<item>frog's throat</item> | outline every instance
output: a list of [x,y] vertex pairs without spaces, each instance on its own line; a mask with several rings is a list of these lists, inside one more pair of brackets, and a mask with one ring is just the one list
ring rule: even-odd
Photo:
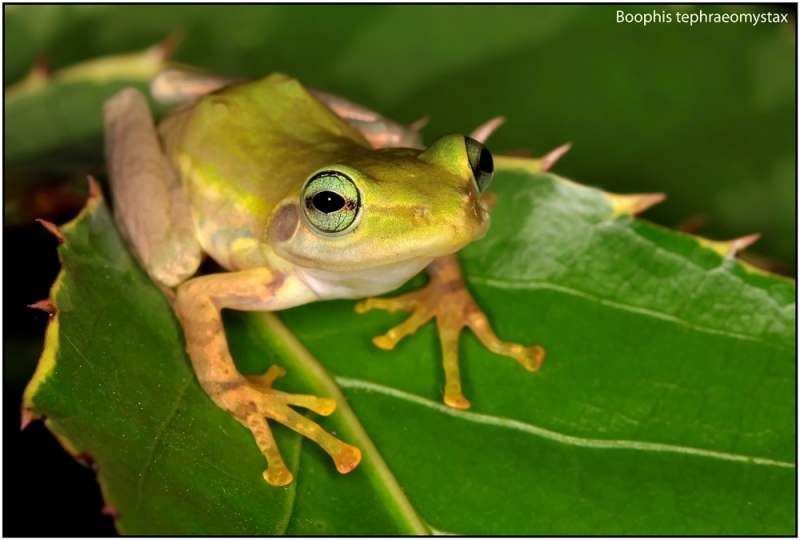
[[347,271],[332,271],[314,268],[295,267],[296,275],[321,299],[354,299],[383,294],[395,290],[417,274],[433,261],[434,257],[418,257],[368,269]]

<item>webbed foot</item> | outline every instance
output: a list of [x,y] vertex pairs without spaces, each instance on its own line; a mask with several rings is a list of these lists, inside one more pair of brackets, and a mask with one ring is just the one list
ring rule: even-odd
[[436,317],[442,347],[445,378],[444,402],[449,406],[458,409],[467,409],[471,405],[462,393],[458,362],[458,338],[463,327],[469,327],[486,348],[497,354],[508,356],[516,360],[528,371],[537,371],[544,361],[545,351],[540,345],[526,346],[499,340],[493,331],[484,312],[478,307],[463,282],[457,260],[454,255],[437,258],[430,266],[431,282],[424,288],[393,298],[369,298],[357,304],[355,308],[358,313],[365,313],[373,309],[381,309],[389,312],[404,311],[411,313],[410,317],[384,334],[373,339],[374,344],[384,350],[392,350],[402,338],[413,333],[431,318]]
[[339,473],[347,473],[354,469],[362,459],[360,449],[342,442],[325,431],[316,423],[291,409],[290,405],[303,407],[327,417],[336,409],[336,400],[329,398],[319,398],[311,395],[289,394],[272,388],[273,381],[287,373],[283,368],[272,366],[264,375],[250,376],[223,383],[206,382],[204,385],[217,404],[227,411],[251,431],[261,452],[267,459],[268,467],[263,473],[265,480],[273,486],[282,486],[291,482],[293,477],[283,460],[267,422],[266,418],[275,420],[300,433],[317,443],[332,457]]

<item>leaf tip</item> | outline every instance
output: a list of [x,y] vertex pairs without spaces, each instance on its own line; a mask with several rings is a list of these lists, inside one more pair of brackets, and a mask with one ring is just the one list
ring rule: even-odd
[[64,243],[64,236],[58,226],[53,223],[43,219],[36,219],[36,221],[40,223],[46,230],[55,236],[60,243]]

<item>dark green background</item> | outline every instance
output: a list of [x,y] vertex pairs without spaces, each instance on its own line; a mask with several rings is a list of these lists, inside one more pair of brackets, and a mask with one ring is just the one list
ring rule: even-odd
[[[38,52],[46,53],[54,69],[101,55],[141,50],[180,28],[186,36],[174,59],[221,73],[256,76],[282,70],[310,85],[341,94],[405,123],[429,114],[432,120],[423,133],[427,142],[448,131],[468,131],[494,115],[504,115],[509,120],[489,142],[494,152],[529,149],[537,156],[569,140],[574,148],[556,167],[558,174],[615,192],[665,191],[669,199],[646,214],[649,219],[670,227],[700,214],[708,221],[700,233],[720,240],[761,231],[762,239],[751,250],[783,263],[790,274],[795,270],[796,17],[789,5],[768,10],[790,13],[790,24],[749,26],[745,25],[616,24],[616,12],[671,12],[664,6],[159,6],[5,6],[5,85],[22,78]],[[6,497],[6,534],[46,534],[47,521],[14,525],[12,501],[40,495],[44,484],[55,508],[63,511],[60,534],[87,534],[87,524],[72,504],[80,501],[73,480],[53,480],[53,475],[73,465],[51,461],[64,457],[38,425],[20,436],[15,431],[19,393],[33,366],[46,318],[23,307],[44,297],[57,269],[52,239],[35,227],[4,229],[6,266],[5,299],[7,449],[6,460],[34,475],[15,485],[21,497]],[[89,150],[77,161],[70,152],[52,152],[21,161],[6,161],[6,194],[24,192],[24,185],[41,179],[41,171],[61,170],[46,181],[72,180],[101,162],[100,132],[80,143]],[[70,125],[99,118],[99,102],[85,110],[63,109],[47,104],[55,122],[47,126],[32,122],[6,128],[6,135],[34,142],[49,129],[69,129]],[[99,505],[91,473],[75,467],[75,473],[95,496],[87,516],[96,516]],[[702,6],[704,12],[763,11],[768,8]],[[51,454],[32,453],[46,443]]]

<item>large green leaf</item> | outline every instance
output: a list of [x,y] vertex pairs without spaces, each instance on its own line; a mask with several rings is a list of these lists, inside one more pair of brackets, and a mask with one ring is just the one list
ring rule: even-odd
[[178,324],[164,298],[131,259],[112,226],[105,205],[95,198],[79,218],[63,230],[66,240],[60,249],[64,270],[51,295],[59,311],[48,330],[46,351],[27,393],[26,406],[48,417],[49,426],[74,454],[92,454],[106,499],[119,511],[119,529],[128,533],[186,533],[393,534],[420,530],[420,519],[430,531],[468,534],[792,534],[795,529],[795,286],[791,281],[755,272],[688,237],[625,216],[617,198],[552,176],[507,169],[498,173],[493,188],[498,198],[489,235],[461,252],[469,286],[503,338],[546,346],[549,356],[539,373],[529,373],[509,359],[490,354],[469,334],[462,339],[461,365],[471,411],[454,411],[441,404],[443,377],[434,325],[428,325],[390,352],[376,350],[369,340],[403,317],[377,313],[355,315],[352,301],[331,301],[279,313],[302,345],[271,315],[228,312],[225,325],[237,364],[244,373],[261,373],[273,362],[289,369],[277,388],[337,396],[337,382],[346,398],[331,417],[318,419],[322,426],[365,451],[364,462],[348,476],[339,475],[319,447],[276,425],[278,443],[297,480],[285,488],[271,488],[260,477],[265,463],[248,431],[213,405],[193,376]]
[[[795,171],[796,63],[793,12],[789,24],[617,24],[616,11],[677,13],[667,6],[124,6],[83,6],[51,5],[5,7],[5,75],[8,82],[22,78],[38,52],[47,53],[56,69],[101,55],[126,53],[152,45],[180,28],[187,36],[175,59],[226,74],[261,76],[277,70],[289,73],[307,84],[338,93],[406,123],[430,114],[432,120],[424,135],[429,141],[448,131],[468,131],[493,116],[503,114],[509,121],[492,139],[492,150],[532,149],[536,155],[571,140],[575,147],[560,169],[569,176],[618,192],[667,191],[669,199],[651,212],[651,219],[670,226],[702,213],[709,220],[705,234],[726,239],[760,231],[764,237],[753,249],[795,266]],[[100,140],[99,108],[103,98],[90,88],[73,89],[66,96],[43,99],[35,115],[6,107],[7,161],[22,147],[30,147],[92,125]],[[787,7],[705,6],[684,8],[709,12],[773,11]],[[39,159],[33,165],[53,167],[52,161]]]

